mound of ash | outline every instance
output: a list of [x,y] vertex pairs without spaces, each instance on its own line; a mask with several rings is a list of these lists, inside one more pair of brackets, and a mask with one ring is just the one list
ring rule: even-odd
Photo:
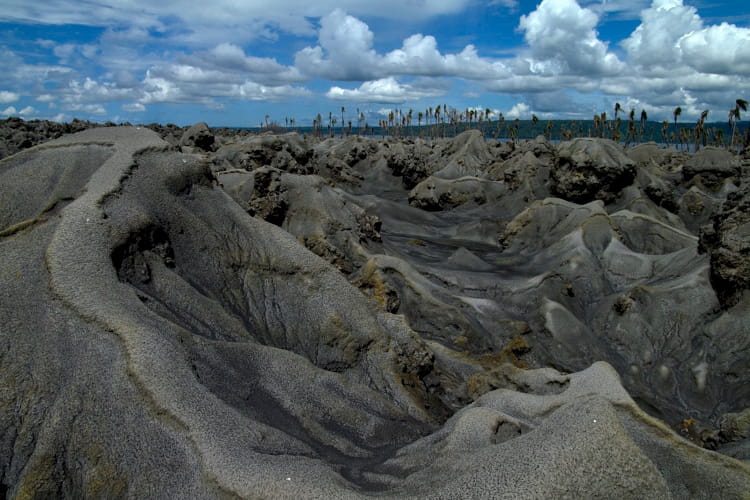
[[746,160],[711,149],[692,155],[648,144],[626,149],[606,139],[580,139],[555,145],[543,138],[515,143],[486,142],[475,130],[449,140],[322,138],[218,130],[197,126],[97,127],[29,147],[0,161],[0,312],[0,497],[350,498],[505,497],[742,498],[750,488],[750,384],[748,378],[750,315],[747,256],[748,194],[742,179]]

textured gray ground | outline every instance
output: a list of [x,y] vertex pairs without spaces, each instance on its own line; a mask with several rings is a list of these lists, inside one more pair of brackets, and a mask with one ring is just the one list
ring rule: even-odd
[[201,125],[170,144],[148,129],[126,127],[93,129],[46,143],[0,161],[0,493],[9,498],[222,498],[354,498],[370,496],[428,498],[747,498],[750,482],[748,444],[750,296],[747,292],[747,190],[742,159],[711,150],[691,156],[646,145],[627,150],[604,140],[580,140],[558,146],[539,140],[518,145],[491,145],[473,132],[448,141],[307,140],[297,136],[217,137]]

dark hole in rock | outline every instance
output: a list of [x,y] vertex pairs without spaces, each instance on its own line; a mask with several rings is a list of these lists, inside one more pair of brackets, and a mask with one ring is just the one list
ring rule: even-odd
[[148,284],[151,280],[151,271],[146,253],[150,253],[159,257],[167,267],[171,268],[175,267],[174,253],[167,233],[160,227],[151,225],[130,234],[126,241],[113,250],[111,256],[113,264],[117,271],[120,281],[136,284]]

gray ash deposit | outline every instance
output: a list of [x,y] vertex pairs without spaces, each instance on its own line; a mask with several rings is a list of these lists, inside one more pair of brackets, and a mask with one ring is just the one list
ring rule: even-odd
[[646,144],[627,149],[607,139],[580,139],[552,145],[542,137],[514,144],[486,142],[477,131],[441,140],[301,137],[215,131],[200,123],[193,127],[98,127],[50,140],[6,145],[0,165],[0,492],[7,498],[85,497],[284,498],[546,498],[557,497],[742,498],[750,489],[750,303],[747,158],[708,148],[693,155]]

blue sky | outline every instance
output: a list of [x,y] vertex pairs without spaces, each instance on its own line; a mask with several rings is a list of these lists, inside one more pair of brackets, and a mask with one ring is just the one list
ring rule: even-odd
[[508,118],[589,118],[595,113],[613,110],[616,101],[626,110],[646,110],[651,120],[672,119],[672,109],[682,106],[682,120],[696,121],[702,110],[710,109],[709,120],[725,120],[737,97],[750,100],[750,8],[745,0],[541,0],[384,0],[372,1],[246,0],[178,1],[129,0],[0,0],[0,115],[66,121],[75,117],[97,121],[168,122],[184,125],[206,120],[211,126],[258,126],[266,117],[282,124],[290,117],[299,125],[308,125],[315,114],[339,116],[344,106],[346,120],[354,120],[358,109],[372,125],[390,109],[422,111],[445,104],[458,109],[489,109]]

